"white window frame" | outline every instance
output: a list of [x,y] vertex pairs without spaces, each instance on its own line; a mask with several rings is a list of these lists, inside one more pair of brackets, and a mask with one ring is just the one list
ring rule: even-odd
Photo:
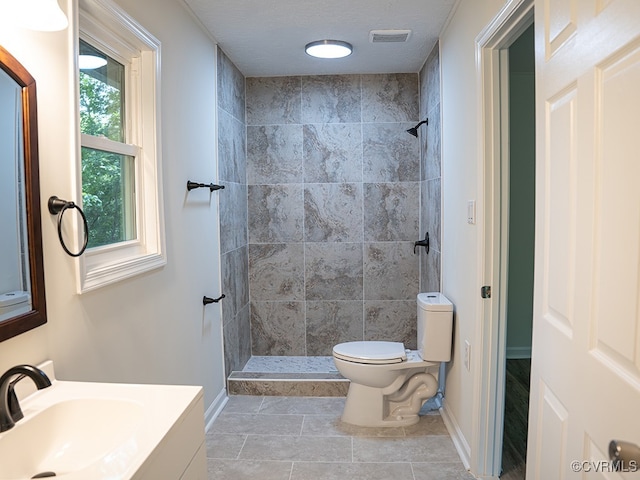
[[[160,133],[160,42],[111,0],[79,0],[78,36],[125,65],[125,139],[129,145],[81,134],[79,130],[79,114],[77,120],[77,182],[78,200],[82,197],[82,174],[81,145],[98,149],[108,146],[110,151],[115,145],[128,150],[122,154],[135,156],[135,196],[136,236],[133,240],[87,249],[77,260],[78,293],[83,293],[166,265],[166,257],[162,197]],[[79,113],[79,70],[75,64],[76,106]],[[76,42],[74,58],[78,58],[80,42]]]

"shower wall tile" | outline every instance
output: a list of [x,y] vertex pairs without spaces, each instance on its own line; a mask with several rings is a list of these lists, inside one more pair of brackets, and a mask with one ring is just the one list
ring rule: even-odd
[[304,300],[304,252],[302,243],[281,244],[249,245],[249,282],[252,301],[277,301]]
[[405,132],[420,119],[420,98],[427,87],[417,74],[378,74],[261,78],[247,79],[246,112],[249,247],[251,343],[253,355],[328,355],[336,343],[374,337],[415,343],[415,296],[419,289],[420,256],[413,256],[413,243],[420,238],[421,183],[428,169],[421,162],[421,142],[427,143],[426,126],[417,140]]
[[219,207],[222,291],[226,297],[221,304],[224,345],[225,369],[227,375],[233,370],[241,370],[250,356],[251,338],[249,315],[249,276],[247,235],[248,219],[247,209],[246,154],[245,96],[245,79],[221,49],[218,50],[217,74],[218,152],[218,166],[219,182],[226,187],[219,197]]
[[304,181],[308,183],[353,182],[362,182],[362,133],[361,124],[325,124],[303,125],[304,174]]
[[306,301],[306,337],[307,355],[331,355],[333,346],[343,342],[363,340],[363,301]]
[[362,243],[305,243],[305,300],[362,300],[363,274],[363,264],[362,260],[363,248]]
[[441,286],[441,256],[440,252],[431,250],[428,255],[424,251],[420,253],[421,274],[420,287],[420,292],[437,292],[441,291],[440,284]]
[[238,183],[246,183],[246,153],[245,126],[228,112],[218,107],[218,167],[220,180]]
[[302,182],[303,154],[303,129],[301,125],[270,125],[265,126],[247,126],[247,180],[249,184],[265,184],[298,183]]
[[360,122],[361,113],[360,75],[325,75],[323,76],[308,76],[302,77],[302,123],[349,123]]
[[420,185],[417,181],[408,183],[382,183],[364,184],[364,235],[365,241],[414,241],[418,239],[419,215]]
[[267,302],[251,301],[251,310],[252,355],[273,355],[277,356],[286,355],[305,355],[305,313],[304,302]]
[[240,310],[249,302],[249,279],[248,256],[247,246],[245,245],[237,249],[229,252],[222,255],[221,262],[222,290],[227,297],[223,303],[223,316],[225,319],[235,317]]
[[234,117],[244,124],[245,120],[245,80],[243,75],[220,48],[218,48],[218,56],[217,61],[218,73],[217,71],[218,103],[219,107],[228,112]]
[[415,125],[410,123],[378,123],[374,124],[364,124],[362,128],[363,134],[363,182],[389,182],[420,181],[420,143],[416,138],[408,134],[406,130]]
[[226,253],[247,244],[247,224],[248,220],[247,203],[247,185],[222,181],[221,184],[225,187],[224,194],[219,196],[220,234],[221,253]]
[[362,75],[362,121],[366,123],[373,122],[412,122],[418,120],[419,106],[418,77],[414,74],[374,74],[374,75]]
[[428,231],[431,246],[429,255],[423,248],[420,252],[420,291],[440,291],[441,277],[440,255],[441,247],[441,140],[440,83],[440,74],[439,47],[437,42],[420,72],[421,95],[420,104],[421,118],[429,117],[429,125],[423,128],[423,134],[420,138],[421,148],[421,207],[420,211],[421,237]]
[[248,185],[248,207],[249,239],[250,243],[264,243],[299,242],[303,240],[303,217],[304,213],[302,184],[287,184],[283,185]]
[[246,79],[246,120],[248,125],[301,124],[301,77],[263,77]]
[[426,88],[427,90],[425,110],[427,113],[431,112],[436,105],[440,103],[440,95],[441,91],[440,82],[440,68],[439,43],[437,42],[433,48],[431,53],[425,63],[427,82]]
[[403,342],[406,348],[413,349],[417,349],[417,311],[416,300],[415,299],[404,301],[365,301],[365,327],[364,334],[365,340],[376,341],[390,341]]
[[425,161],[425,179],[427,180],[441,177],[441,131],[440,108],[439,102],[430,112],[430,121],[423,136],[426,140],[426,145],[423,146]]
[[426,232],[429,232],[430,244],[430,249],[440,252],[441,248],[440,240],[441,236],[441,178],[435,179],[423,182],[422,195],[423,230],[422,235]]
[[415,300],[418,291],[419,285],[419,257],[413,254],[413,242],[386,242],[382,243],[365,243],[364,258],[364,300]]
[[348,183],[338,184],[306,184],[304,194],[304,215],[305,219],[304,230],[306,242],[361,242],[363,238],[362,218],[363,214],[363,199],[362,184]]

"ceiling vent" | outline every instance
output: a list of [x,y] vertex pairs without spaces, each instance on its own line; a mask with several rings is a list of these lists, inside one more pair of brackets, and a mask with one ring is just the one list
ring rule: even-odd
[[372,30],[370,32],[369,39],[371,43],[402,43],[407,42],[409,37],[411,33],[411,30]]

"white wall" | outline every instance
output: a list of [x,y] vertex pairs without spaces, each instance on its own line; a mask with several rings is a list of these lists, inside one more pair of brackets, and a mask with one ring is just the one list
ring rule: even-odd
[[[162,42],[161,112],[164,203],[168,263],[165,267],[83,295],[77,295],[73,259],[64,253],[58,241],[54,220],[47,212],[46,201],[52,195],[72,199],[76,158],[73,129],[75,114],[72,69],[73,28],[55,33],[32,32],[7,24],[0,27],[0,41],[34,76],[37,82],[41,188],[41,199],[48,324],[2,343],[0,347],[0,372],[17,363],[37,363],[48,358],[54,359],[59,378],[116,382],[195,384],[205,386],[205,407],[209,407],[224,388],[223,364],[219,305],[202,306],[202,295],[219,297],[219,254],[217,197],[206,191],[195,191],[187,195],[185,186],[188,179],[206,182],[216,181],[215,115],[216,61],[215,45],[177,0],[118,0],[118,4]],[[77,16],[77,1],[60,1],[72,23]]]
[[[461,0],[451,20],[440,37],[442,87],[442,154],[443,176],[442,182],[443,202],[442,251],[442,272],[443,292],[455,305],[454,355],[448,370],[445,397],[445,408],[456,423],[466,450],[473,444],[474,420],[478,415],[476,394],[478,370],[480,363],[481,325],[480,272],[479,272],[482,212],[482,194],[479,190],[480,123],[479,103],[475,53],[475,38],[500,10],[506,0]],[[477,201],[477,222],[474,226],[467,223],[467,203],[470,199]],[[463,359],[465,339],[471,344],[471,369],[467,372]]]

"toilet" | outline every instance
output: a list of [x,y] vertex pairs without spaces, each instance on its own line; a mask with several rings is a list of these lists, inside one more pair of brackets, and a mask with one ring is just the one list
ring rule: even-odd
[[333,360],[338,370],[350,383],[342,418],[343,423],[367,427],[392,427],[412,425],[419,421],[419,411],[423,404],[437,393],[438,387],[437,375],[440,362],[449,362],[451,355],[453,319],[453,304],[439,292],[417,294],[417,351],[407,350],[403,343],[386,341],[358,341],[341,343],[333,347]]

